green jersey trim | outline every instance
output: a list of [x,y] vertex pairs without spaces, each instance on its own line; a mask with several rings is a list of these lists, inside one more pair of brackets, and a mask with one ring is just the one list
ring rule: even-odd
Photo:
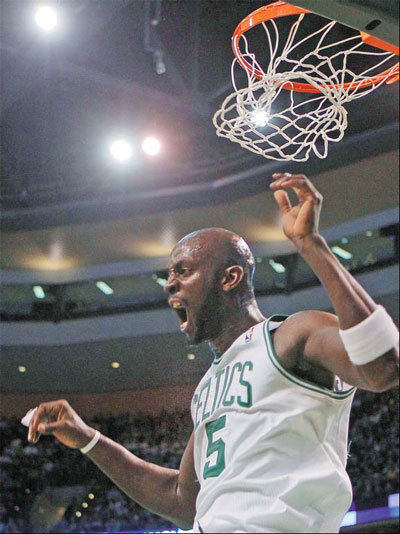
[[356,388],[353,387],[344,392],[336,392],[322,386],[319,386],[314,383],[298,377],[285,369],[279,361],[274,347],[269,325],[271,321],[278,319],[286,318],[288,316],[277,315],[273,315],[263,324],[263,333],[268,355],[270,360],[277,370],[287,379],[293,383],[314,392],[321,393],[329,397],[336,399],[343,399],[347,398],[353,394]]

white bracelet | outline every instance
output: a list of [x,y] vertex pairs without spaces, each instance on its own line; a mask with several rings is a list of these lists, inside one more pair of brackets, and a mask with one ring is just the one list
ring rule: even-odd
[[399,332],[391,318],[383,307],[379,305],[375,311],[363,321],[348,329],[339,331],[340,336],[351,361],[356,365],[364,365],[378,358],[394,347],[399,343]]
[[94,436],[91,440],[87,445],[80,449],[81,453],[86,454],[92,450],[95,445],[96,445],[100,438],[100,433],[97,429]]

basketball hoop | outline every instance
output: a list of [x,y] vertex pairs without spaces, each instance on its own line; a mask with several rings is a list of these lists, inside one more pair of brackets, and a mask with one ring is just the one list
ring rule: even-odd
[[[333,29],[342,26],[335,21],[328,21],[322,17],[318,17],[323,26],[305,36],[299,29],[304,17],[312,13],[307,10],[279,1],[254,11],[246,17],[235,29],[232,39],[232,46],[235,56],[231,70],[234,92],[226,98],[212,119],[218,136],[225,137],[251,151],[275,160],[307,161],[312,150],[320,159],[327,156],[329,142],[337,142],[341,140],[347,127],[347,111],[343,105],[368,94],[384,83],[393,83],[399,79],[398,48],[366,33],[349,30],[352,35],[336,40]],[[245,33],[257,26],[264,29],[269,54],[267,67],[263,69],[255,53],[250,52],[248,40]],[[235,73],[237,64],[245,70],[247,77],[246,83],[240,87]],[[286,32],[287,36],[285,44],[279,44],[279,37]],[[288,16],[296,16],[296,20],[290,25]],[[357,72],[357,68],[362,62],[366,63]],[[299,59],[299,45],[302,55]],[[277,28],[280,19],[281,29]]]

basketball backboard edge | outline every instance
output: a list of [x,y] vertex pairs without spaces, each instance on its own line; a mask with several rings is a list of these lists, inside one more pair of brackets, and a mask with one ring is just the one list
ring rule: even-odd
[[289,0],[289,3],[309,10],[315,13],[358,30],[366,32],[380,39],[397,46],[399,45],[399,4],[398,0],[295,0]]

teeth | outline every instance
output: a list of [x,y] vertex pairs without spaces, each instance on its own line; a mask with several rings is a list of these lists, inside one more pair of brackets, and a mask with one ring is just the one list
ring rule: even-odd
[[175,309],[177,309],[181,307],[181,304],[175,301],[175,302],[172,303],[172,307]]

